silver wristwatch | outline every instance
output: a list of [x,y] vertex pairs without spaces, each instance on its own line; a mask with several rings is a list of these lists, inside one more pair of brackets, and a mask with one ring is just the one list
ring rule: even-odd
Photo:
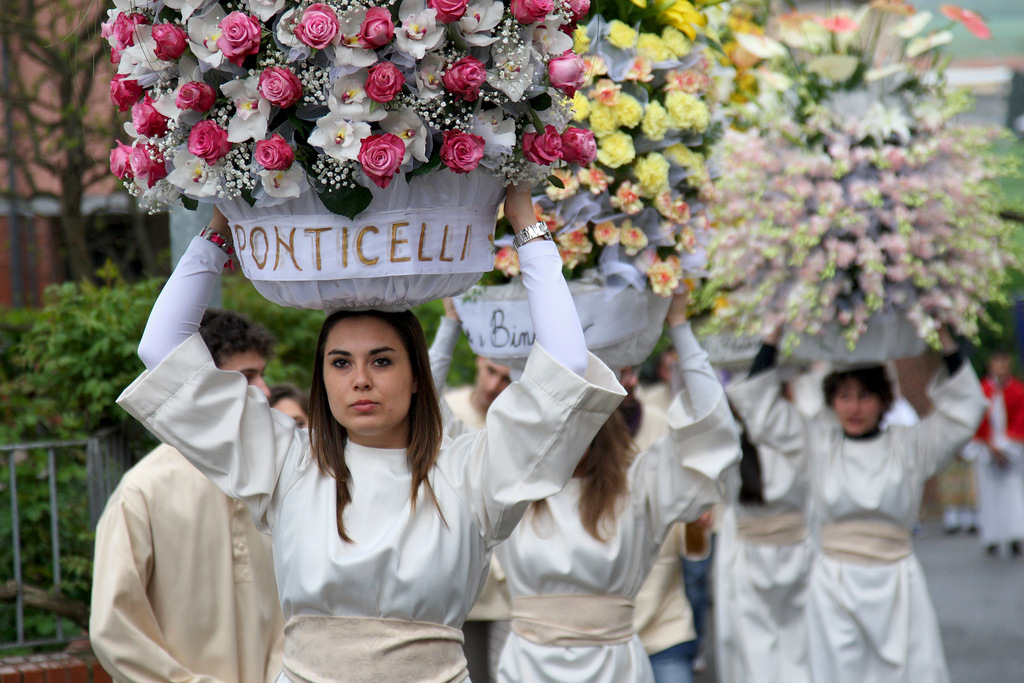
[[553,239],[545,221],[539,221],[518,232],[517,232],[513,240],[513,245],[517,252],[526,242],[539,237],[548,240]]

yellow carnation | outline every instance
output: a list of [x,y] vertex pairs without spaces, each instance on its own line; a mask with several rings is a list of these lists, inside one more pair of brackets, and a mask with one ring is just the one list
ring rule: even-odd
[[665,106],[677,127],[684,130],[693,130],[702,133],[706,130],[710,122],[710,116],[707,106],[698,98],[688,93],[675,91],[668,93],[665,99]]
[[670,60],[674,56],[669,48],[659,35],[649,33],[640,33],[637,49],[638,53],[654,62],[661,62]]
[[618,104],[612,110],[615,114],[619,122],[623,127],[630,128],[637,126],[641,121],[644,115],[643,107],[638,100],[630,95],[622,94]]
[[692,43],[682,32],[675,28],[668,26],[662,30],[662,39],[667,48],[675,57],[680,58],[689,54],[692,49]]
[[592,132],[599,138],[610,134],[618,130],[619,121],[614,108],[602,104],[596,101],[590,102],[589,122],[589,126]]
[[580,122],[586,120],[590,113],[591,108],[589,101],[581,92],[577,91],[574,96],[571,104],[574,120]]
[[610,44],[621,49],[632,48],[635,44],[638,37],[637,31],[620,20],[612,20],[608,25],[608,40]]
[[633,161],[635,154],[632,137],[622,132],[615,132],[600,139],[597,157],[599,162],[611,168],[617,168]]
[[647,138],[653,141],[659,141],[663,139],[672,123],[671,119],[667,111],[656,99],[648,104],[644,117],[642,125],[642,131]]
[[573,36],[574,44],[573,51],[581,55],[586,53],[589,49],[591,41],[587,33],[585,26],[580,25],[574,31]]
[[669,189],[669,181],[668,176],[670,165],[667,159],[657,152],[652,152],[638,159],[633,167],[633,171],[645,193],[649,198]]
[[667,148],[664,153],[673,162],[680,166],[693,171],[703,168],[703,156],[680,143],[677,143]]

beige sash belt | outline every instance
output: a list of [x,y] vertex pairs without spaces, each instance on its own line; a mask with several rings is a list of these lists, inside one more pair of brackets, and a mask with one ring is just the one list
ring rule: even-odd
[[808,532],[805,522],[804,515],[798,512],[791,512],[773,515],[738,517],[736,521],[737,534],[740,539],[748,543],[783,546],[799,544],[807,538]]
[[596,646],[625,643],[634,636],[633,617],[635,605],[632,599],[619,595],[542,595],[517,597],[512,598],[512,616],[511,627],[516,633],[527,640],[541,645],[561,647]]
[[289,619],[285,627],[285,646],[282,662],[284,673],[295,683],[371,682],[384,681],[399,683],[454,683],[468,679],[467,663],[462,648],[463,634],[457,629],[434,623],[377,618],[298,616]]
[[912,554],[912,545],[909,532],[905,528],[882,522],[862,521],[843,521],[838,523],[827,524],[822,527],[822,549],[825,555],[840,561],[864,564],[892,564]]

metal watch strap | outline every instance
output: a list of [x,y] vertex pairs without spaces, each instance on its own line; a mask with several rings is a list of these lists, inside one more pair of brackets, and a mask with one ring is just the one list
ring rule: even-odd
[[552,236],[545,221],[538,221],[516,234],[513,240],[513,246],[518,251],[526,242],[539,237],[548,240],[552,240]]

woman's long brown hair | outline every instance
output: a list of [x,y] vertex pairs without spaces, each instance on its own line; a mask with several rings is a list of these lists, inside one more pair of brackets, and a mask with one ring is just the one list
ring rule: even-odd
[[310,427],[309,434],[312,456],[322,474],[335,478],[337,496],[336,513],[338,534],[345,542],[353,542],[344,529],[343,518],[344,509],[352,501],[351,474],[344,455],[348,432],[334,417],[330,409],[324,381],[324,365],[326,341],[331,330],[341,320],[358,317],[373,317],[385,321],[397,332],[409,357],[417,391],[412,395],[409,410],[409,441],[406,458],[412,476],[411,501],[414,511],[420,486],[425,486],[427,495],[444,520],[438,501],[427,476],[436,462],[442,437],[442,420],[439,402],[431,374],[428,349],[420,323],[411,312],[366,311],[338,311],[330,315],[322,325],[317,344],[310,397]]
[[[582,480],[581,491],[578,503],[580,518],[584,528],[592,537],[602,542],[606,540],[604,532],[614,531],[616,519],[620,511],[619,504],[628,491],[628,469],[636,454],[636,446],[630,436],[625,418],[616,410],[608,419],[595,436],[575,471],[573,476]],[[548,511],[546,500],[533,502],[531,508],[534,518]]]

